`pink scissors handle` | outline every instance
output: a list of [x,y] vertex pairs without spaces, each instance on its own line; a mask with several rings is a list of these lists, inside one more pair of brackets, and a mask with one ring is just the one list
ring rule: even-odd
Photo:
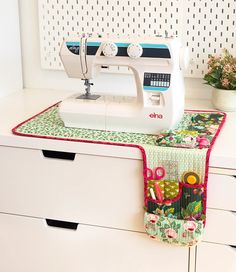
[[153,171],[149,168],[147,168],[147,178],[148,180],[152,180],[154,178],[153,173]]
[[164,178],[166,174],[164,167],[160,166],[156,168],[155,171],[155,178],[156,180],[160,180]]

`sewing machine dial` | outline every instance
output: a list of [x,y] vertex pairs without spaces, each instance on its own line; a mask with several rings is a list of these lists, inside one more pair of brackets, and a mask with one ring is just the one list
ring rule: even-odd
[[127,50],[128,56],[133,59],[137,59],[137,58],[141,57],[141,56],[143,53],[143,49],[140,44],[136,43],[132,43],[128,46]]
[[107,57],[112,57],[116,56],[118,52],[118,48],[116,44],[111,42],[106,42],[105,44],[104,42],[102,53],[103,51],[103,54]]

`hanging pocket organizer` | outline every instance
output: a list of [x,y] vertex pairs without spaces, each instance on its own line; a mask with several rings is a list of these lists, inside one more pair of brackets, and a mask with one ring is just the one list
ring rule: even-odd
[[[205,215],[204,208],[204,185],[200,184],[194,185],[183,182],[178,182],[167,179],[157,180],[146,179],[145,186],[145,198],[146,210],[144,218],[145,230],[150,237],[161,241],[174,244],[191,246],[194,245],[202,239]],[[198,176],[195,172],[191,172],[191,177],[189,174],[189,182],[195,182]]]
[[49,108],[16,126],[12,131],[15,135],[61,140],[134,147],[140,149],[143,159],[144,189],[144,197],[145,207],[144,222],[145,230],[150,237],[159,241],[177,245],[190,246],[194,245],[202,239],[203,231],[206,218],[206,203],[207,183],[210,151],[215,140],[227,116],[223,113],[217,112],[199,112],[189,111],[185,113],[183,118],[175,130],[163,132],[157,135],[149,135],[133,133],[128,133],[64,127],[63,123],[58,114],[58,103]]
[[157,140],[158,146],[145,146],[146,162],[146,168],[144,172],[144,191],[145,207],[144,224],[146,233],[153,239],[167,243],[185,246],[191,246],[195,245],[202,240],[206,217],[207,184],[210,152],[213,144],[219,132],[221,120],[220,115],[209,113],[195,114],[188,120],[173,131],[167,131],[157,136]]

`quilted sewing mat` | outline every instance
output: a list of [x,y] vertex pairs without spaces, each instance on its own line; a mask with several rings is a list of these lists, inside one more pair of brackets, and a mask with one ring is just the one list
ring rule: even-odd
[[66,128],[59,116],[58,111],[58,104],[56,104],[33,117],[16,126],[12,131],[15,135],[62,140],[128,146],[140,149],[143,159],[144,191],[144,202],[145,206],[144,223],[145,231],[152,239],[171,244],[186,246],[190,246],[194,245],[202,239],[206,217],[207,185],[210,151],[225,121],[226,117],[225,113],[220,112],[186,111],[180,123],[172,130],[163,131],[157,135],[151,135],[135,133],[131,133],[75,128]]

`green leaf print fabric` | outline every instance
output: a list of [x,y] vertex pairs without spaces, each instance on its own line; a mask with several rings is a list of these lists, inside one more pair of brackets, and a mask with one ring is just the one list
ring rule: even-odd
[[182,120],[174,129],[162,132],[156,135],[151,135],[136,133],[129,133],[77,128],[69,128],[65,127],[58,113],[58,103],[28,120],[20,124],[12,130],[15,135],[34,137],[105,144],[123,145],[141,149],[143,160],[144,190],[144,202],[145,206],[144,219],[144,228],[146,232],[152,239],[166,243],[184,246],[190,246],[194,245],[202,239],[206,216],[206,198],[209,157],[212,146],[225,120],[226,114],[219,112],[199,112],[189,111],[185,112]]

